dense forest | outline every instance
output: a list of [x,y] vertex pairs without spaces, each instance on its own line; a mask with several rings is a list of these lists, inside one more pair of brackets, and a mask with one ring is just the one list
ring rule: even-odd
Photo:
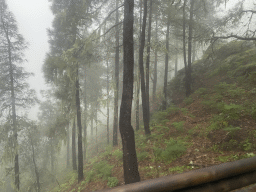
[[[28,79],[32,74],[25,71],[23,64],[27,61],[24,54],[29,45],[19,32],[16,19],[5,0],[0,0],[0,160],[0,192],[41,192],[45,191],[60,192],[77,191],[81,192],[100,190],[183,172],[255,156],[256,142],[256,67],[255,22],[256,6],[253,0],[137,0],[49,0],[54,18],[51,28],[47,29],[50,49],[46,56],[41,70],[49,89],[40,91],[43,99],[38,99],[36,91],[30,88]],[[25,111],[28,111],[39,105],[37,120],[31,120]]]

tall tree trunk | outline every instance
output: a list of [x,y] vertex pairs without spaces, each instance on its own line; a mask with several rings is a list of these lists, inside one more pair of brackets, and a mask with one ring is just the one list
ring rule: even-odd
[[[118,124],[118,105],[119,87],[119,29],[117,24],[116,29],[116,45],[115,62],[115,82],[114,99],[114,119],[113,136],[113,146],[117,146],[118,144],[117,136]],[[116,25],[119,21],[119,20],[118,5],[119,0],[116,0]]]
[[35,160],[34,143],[33,145],[32,137],[30,135],[30,140],[32,148],[32,159],[34,166],[36,178],[37,188],[38,189],[37,192],[40,192],[40,187],[39,174]]
[[69,124],[67,127],[67,169],[70,165],[70,137],[69,128]]
[[14,139],[15,157],[14,163],[15,185],[16,190],[19,191],[20,187],[19,170],[19,165],[18,146],[18,136],[16,110],[15,92],[14,87],[13,67],[12,60],[12,53],[11,49],[12,45],[10,40],[9,37],[7,29],[5,29],[5,25],[3,21],[3,27],[8,44],[8,52],[9,70],[10,79],[11,91],[11,101],[12,119],[13,123]]
[[120,117],[119,126],[122,140],[123,150],[123,160],[124,178],[125,184],[133,183],[140,181],[140,176],[138,170],[137,156],[136,153],[135,144],[134,131],[131,124],[131,113],[133,94],[133,83],[134,75],[133,77],[134,67],[134,58],[133,27],[134,15],[133,17],[134,4],[134,0],[125,0],[124,5],[124,9],[123,32],[123,50],[124,54],[123,56],[124,60],[123,81],[123,87],[122,100],[120,110]]
[[[53,137],[51,137],[50,140],[50,148],[51,146],[50,150],[51,162],[51,171],[52,175],[56,176],[55,175],[55,170],[54,161],[55,163],[54,154],[54,149],[53,140],[54,142]],[[53,180],[54,182],[54,177]]]
[[73,121],[72,134],[72,160],[73,170],[77,170],[76,154],[76,140],[75,142],[76,138],[76,132],[75,117]]
[[[156,47],[155,50],[155,59],[154,68],[154,72],[153,87],[153,94],[152,94],[153,96],[153,100],[155,100],[156,96],[157,78],[157,69],[158,53],[158,47]],[[158,42],[158,18],[156,13],[156,29],[155,40],[157,44]]]
[[83,171],[83,157],[82,140],[82,130],[81,115],[80,102],[79,91],[80,87],[79,82],[78,63],[77,65],[76,74],[77,75],[76,82],[76,100],[77,118],[78,136],[78,182],[79,182],[84,178]]
[[191,58],[192,60],[192,38],[193,26],[192,28],[193,22],[192,24],[193,20],[193,12],[194,4],[194,0],[191,0],[190,3],[190,12],[189,27],[188,44],[188,62],[187,75],[187,79],[188,83],[186,89],[186,95],[187,97],[190,96],[191,92],[191,83],[192,79],[191,75],[192,71],[191,64],[192,66]]
[[84,148],[83,155],[84,162],[86,159],[86,155],[87,139],[87,105],[86,90],[86,68],[85,66],[84,75],[85,73],[84,84],[84,88],[85,86],[84,93],[84,107],[85,105],[84,114],[84,135],[83,142],[84,140],[84,145],[83,150]]
[[91,109],[91,136],[93,136],[93,116],[94,114],[93,109]]
[[[135,111],[136,115],[136,129],[138,132],[140,124],[139,120],[140,106],[139,108],[140,99],[139,101],[140,87],[141,80],[140,73],[140,69],[139,60],[138,60],[137,77],[137,87],[136,94],[137,92],[136,99],[136,113]],[[140,25],[139,36],[139,42],[141,38],[141,34],[142,20],[142,0],[139,1],[140,12],[140,16],[139,21]]]
[[170,13],[168,12],[167,24],[166,41],[166,50],[165,61],[165,65],[164,82],[164,87],[163,91],[164,95],[163,105],[162,109],[165,110],[166,110],[167,106],[167,86],[168,76],[168,72],[169,56],[169,37],[170,21]]
[[146,68],[146,96],[147,100],[146,103],[148,110],[148,121],[150,121],[150,114],[149,97],[149,75],[150,59],[150,51],[151,43],[150,45],[151,37],[151,30],[152,14],[152,0],[150,0],[150,6],[149,19],[148,32],[147,47],[147,51]]
[[145,133],[146,135],[150,135],[151,133],[149,127],[149,110],[147,106],[147,100],[145,84],[144,70],[143,61],[143,55],[145,44],[145,31],[146,27],[147,9],[147,0],[144,0],[144,12],[142,28],[141,37],[141,42],[139,52],[139,60],[141,79],[141,89],[142,99],[143,113],[143,117]]
[[107,61],[107,143],[109,146],[109,67],[108,58]]
[[98,122],[97,116],[98,112],[97,114],[98,108],[98,104],[96,104],[96,110],[95,119],[96,127],[95,131],[96,129],[96,134],[95,138],[96,142],[96,154],[98,154],[98,132],[97,128]]

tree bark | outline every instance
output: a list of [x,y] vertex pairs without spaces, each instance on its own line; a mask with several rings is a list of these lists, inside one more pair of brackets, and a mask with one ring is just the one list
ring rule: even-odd
[[109,146],[109,67],[108,58],[107,61],[107,143]]
[[84,178],[83,171],[83,157],[82,140],[82,132],[81,115],[80,103],[79,90],[80,89],[79,82],[79,76],[78,69],[78,65],[77,63],[76,76],[77,74],[76,83],[76,100],[77,118],[78,136],[78,182],[79,182]]
[[170,21],[170,13],[168,12],[167,24],[166,41],[166,50],[165,61],[165,65],[164,82],[164,87],[163,91],[164,95],[163,105],[162,109],[165,110],[166,110],[167,106],[167,86],[168,76],[168,72],[169,56],[169,37]]
[[150,135],[151,133],[149,127],[149,110],[147,106],[147,98],[145,84],[144,70],[143,61],[143,55],[145,44],[145,32],[146,26],[147,8],[147,0],[144,0],[144,12],[142,28],[141,37],[141,42],[139,52],[139,60],[141,79],[141,89],[142,99],[143,113],[143,117],[145,133],[146,135]]
[[[156,96],[157,78],[157,69],[158,53],[158,47],[156,47],[155,50],[155,59],[154,68],[154,72],[153,87],[153,95],[152,93],[153,97],[153,100],[155,100]],[[158,43],[158,18],[156,13],[156,33],[155,35],[156,43]]]
[[67,127],[67,166],[66,164],[67,168],[70,166],[70,139],[69,128],[69,124]]
[[30,140],[32,148],[32,158],[34,166],[35,172],[36,177],[37,185],[38,192],[40,192],[40,187],[39,174],[35,160],[35,156],[34,147],[31,135],[30,138]]
[[12,119],[13,123],[14,139],[15,157],[14,163],[15,181],[15,187],[18,192],[20,188],[19,169],[19,164],[18,145],[18,133],[17,126],[16,107],[15,95],[14,84],[13,70],[12,57],[12,52],[11,50],[12,44],[10,40],[8,31],[5,27],[5,24],[1,16],[1,20],[3,24],[3,26],[2,24],[5,34],[8,44],[8,52],[9,70],[10,79],[11,91],[11,101]]
[[193,23],[193,16],[194,0],[191,0],[190,3],[190,12],[189,27],[188,44],[188,60],[187,77],[187,81],[188,81],[186,89],[186,97],[189,97],[191,93],[192,89],[191,91],[191,86],[192,76],[191,78],[192,69],[191,64],[192,66],[191,58],[192,60],[192,38],[193,26],[191,25],[193,25],[192,21]]
[[119,126],[122,140],[123,150],[123,160],[124,178],[125,184],[133,183],[140,181],[140,176],[138,170],[137,156],[136,153],[135,144],[134,131],[131,124],[131,113],[133,94],[133,83],[134,75],[133,77],[134,65],[134,58],[133,27],[134,15],[133,17],[134,4],[134,0],[125,0],[124,5],[124,10],[123,33],[123,46],[124,58],[123,83],[123,87],[122,100],[120,110],[120,117]]
[[150,51],[151,43],[150,45],[151,39],[151,30],[152,14],[152,0],[150,0],[150,6],[149,19],[148,32],[147,47],[147,51],[146,68],[146,95],[147,99],[146,103],[148,110],[148,121],[150,121],[150,113],[149,96],[149,75],[150,59]]
[[84,149],[83,154],[83,158],[84,162],[86,159],[86,155],[87,139],[87,105],[86,90],[86,67],[85,68],[85,72],[84,85],[85,89],[84,90],[84,104],[85,108],[84,115],[84,135],[83,142],[84,140],[84,145],[83,149]]
[[75,142],[76,138],[76,130],[75,119],[73,120],[72,135],[72,160],[73,170],[77,170],[76,154],[76,140]]
[[[114,99],[114,119],[113,136],[113,146],[117,146],[118,144],[117,136],[118,124],[118,105],[119,87],[119,29],[117,24],[116,29],[116,45],[115,62],[115,82]],[[118,9],[116,11],[116,25],[119,21],[119,16]],[[118,8],[118,2],[120,0],[116,0],[116,8]]]

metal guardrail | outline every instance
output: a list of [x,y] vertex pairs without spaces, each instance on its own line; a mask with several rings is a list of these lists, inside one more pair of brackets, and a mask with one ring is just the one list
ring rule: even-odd
[[[231,191],[237,189],[256,183],[256,157],[251,157],[253,158],[244,159],[232,162],[225,163],[217,165],[195,170],[184,173],[167,176],[163,177],[130,184],[125,185],[117,187],[110,189],[101,190],[96,192],[168,192],[222,192]],[[256,186],[246,189],[242,189],[238,192],[249,191],[256,191]]]

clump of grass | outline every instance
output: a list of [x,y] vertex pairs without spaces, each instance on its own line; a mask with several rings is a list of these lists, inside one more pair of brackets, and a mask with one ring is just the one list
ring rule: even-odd
[[149,155],[149,153],[145,151],[144,151],[140,153],[137,153],[137,155],[138,161],[142,161],[146,159]]
[[117,157],[118,160],[121,160],[123,156],[123,152],[120,150],[118,149],[114,151],[113,154],[116,158]]

